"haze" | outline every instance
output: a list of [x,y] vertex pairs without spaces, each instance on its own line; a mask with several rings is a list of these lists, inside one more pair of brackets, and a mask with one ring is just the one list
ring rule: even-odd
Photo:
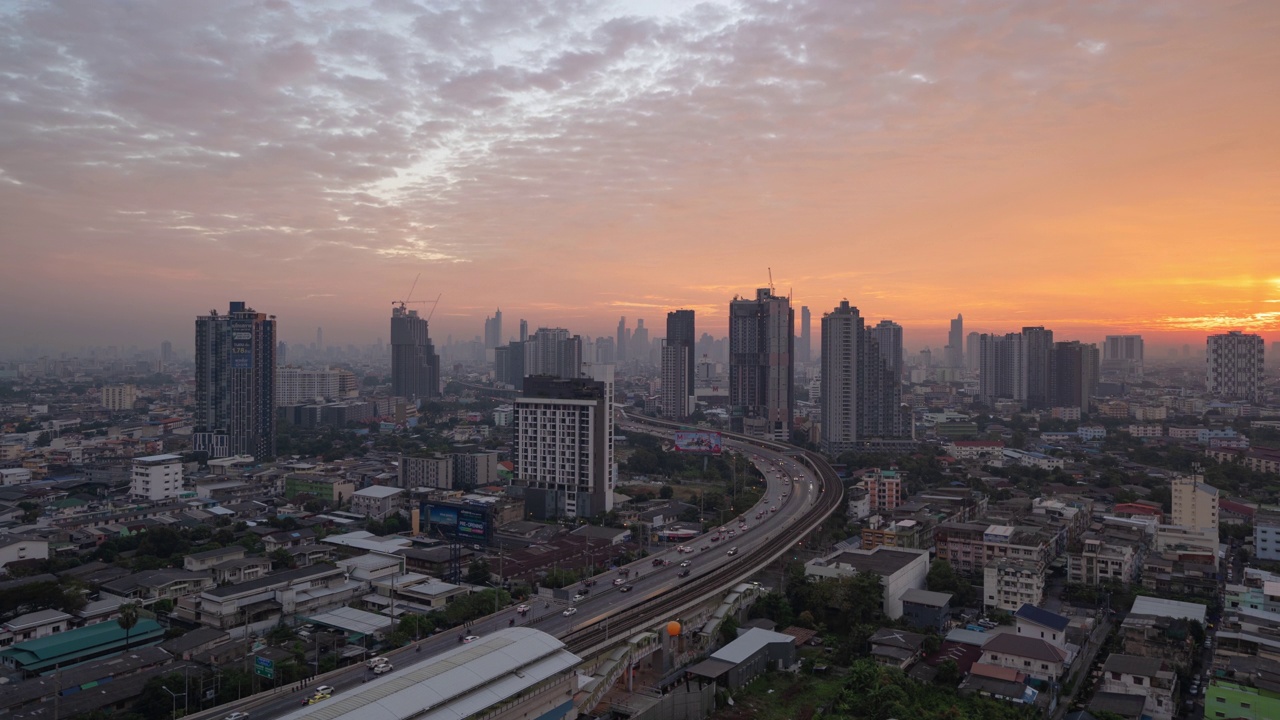
[[1141,332],[1152,342],[1200,342],[1207,331],[1242,329],[1276,336],[1280,326],[1280,92],[1280,5],[1273,2],[731,2],[295,2],[82,2],[0,4],[0,300],[0,349],[191,341],[194,317],[238,299],[279,317],[283,340],[309,340],[320,325],[329,343],[385,340],[391,306],[421,273],[416,299],[441,297],[431,335],[470,339],[499,305],[512,334],[518,319],[610,335],[620,314],[658,326],[669,308],[695,308],[700,331],[724,334],[728,301],[769,281],[819,315],[847,297],[872,319],[889,317],[907,326],[909,344],[943,343],[947,318],[963,311],[967,330],[1006,332],[1031,323],[1088,341],[1110,332]]

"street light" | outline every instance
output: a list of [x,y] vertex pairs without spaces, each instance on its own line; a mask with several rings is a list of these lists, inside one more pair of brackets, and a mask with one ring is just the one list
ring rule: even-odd
[[161,684],[161,688],[171,695],[172,701],[173,706],[172,711],[173,720],[176,720],[176,699],[179,695],[183,696],[185,701],[186,692],[182,693],[175,693],[167,688],[167,687]]

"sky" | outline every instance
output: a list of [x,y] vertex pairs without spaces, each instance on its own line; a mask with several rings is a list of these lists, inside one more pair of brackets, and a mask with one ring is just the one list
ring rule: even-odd
[[0,303],[0,354],[24,347],[192,343],[194,317],[238,299],[278,317],[283,340],[308,343],[322,325],[327,344],[385,341],[394,300],[431,300],[434,338],[480,336],[485,317],[501,306],[508,335],[520,319],[591,335],[613,334],[619,316],[642,319],[660,335],[668,309],[694,308],[699,333],[725,334],[728,301],[771,283],[818,318],[846,298],[872,322],[889,317],[905,326],[908,346],[942,345],[949,318],[962,311],[968,331],[1009,332],[1026,325],[1047,325],[1062,339],[1141,332],[1149,343],[1202,343],[1205,333],[1240,328],[1280,341],[1280,2],[1065,1],[654,0],[66,1],[0,2]]

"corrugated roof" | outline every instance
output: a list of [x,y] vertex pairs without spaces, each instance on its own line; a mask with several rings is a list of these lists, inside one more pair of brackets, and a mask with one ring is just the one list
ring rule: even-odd
[[1048,662],[1063,662],[1066,658],[1066,652],[1060,648],[1042,639],[1016,635],[1012,633],[1004,633],[993,636],[983,647],[984,651],[1003,653]]
[[1069,625],[1069,619],[1065,617],[1033,605],[1024,603],[1015,613],[1015,617],[1020,618],[1059,632],[1064,632]]
[[789,635],[765,630],[758,628],[750,628],[736,639],[711,655],[712,658],[736,664],[741,663],[769,644],[780,643],[793,644],[795,639]]
[[910,602],[916,604],[934,607],[943,607],[949,604],[952,598],[952,594],[948,593],[929,591],[916,588],[912,588],[905,591],[900,599],[904,602]]
[[[124,646],[126,633],[116,622],[104,622],[16,644],[1,651],[0,656],[10,657],[18,664],[30,670],[39,670],[58,662],[65,662],[68,657],[72,658],[95,648],[108,648],[113,645]],[[128,633],[130,644],[151,637],[163,636],[163,629],[155,620],[141,619]]]

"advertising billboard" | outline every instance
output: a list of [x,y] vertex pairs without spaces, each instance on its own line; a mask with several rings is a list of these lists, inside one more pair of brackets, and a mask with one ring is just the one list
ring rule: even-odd
[[488,526],[483,513],[472,510],[463,509],[458,511],[458,517],[457,532],[459,536],[464,538],[481,539],[486,539]]
[[252,324],[244,323],[233,323],[231,330],[230,364],[233,370],[252,369],[253,363],[253,331]]
[[680,452],[710,454],[719,455],[722,451],[722,437],[720,433],[714,432],[677,431],[674,435],[675,449]]
[[428,510],[428,519],[431,524],[453,526],[457,526],[458,522],[458,511],[453,508],[443,507],[431,505]]

